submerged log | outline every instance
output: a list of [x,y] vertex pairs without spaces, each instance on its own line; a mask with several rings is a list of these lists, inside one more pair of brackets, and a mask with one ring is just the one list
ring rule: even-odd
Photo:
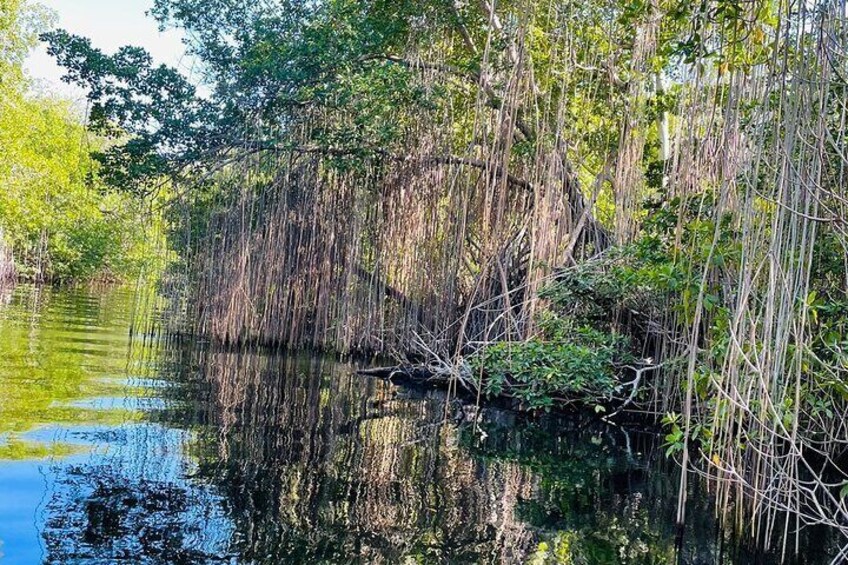
[[369,376],[391,381],[397,378],[406,379],[413,381],[422,382],[427,381],[431,382],[440,381],[447,381],[447,379],[440,378],[431,371],[426,366],[420,365],[400,365],[370,368],[357,370],[357,374],[364,376]]

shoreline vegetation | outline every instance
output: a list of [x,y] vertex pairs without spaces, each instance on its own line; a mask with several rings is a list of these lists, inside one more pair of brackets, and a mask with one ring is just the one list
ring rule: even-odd
[[[789,553],[800,529],[823,524],[844,537],[848,557],[848,330],[848,15],[844,1],[685,0],[320,1],[156,0],[150,14],[164,27],[182,28],[202,76],[203,89],[134,46],[106,54],[85,38],[41,25],[49,52],[88,95],[87,146],[78,146],[73,171],[60,169],[43,194],[15,168],[0,171],[23,189],[0,206],[0,219],[20,273],[47,273],[38,263],[48,248],[55,280],[132,270],[169,247],[159,288],[169,298],[171,331],[223,343],[268,343],[282,348],[375,353],[393,358],[414,378],[436,378],[481,400],[510,395],[531,411],[578,403],[606,420],[635,409],[664,425],[667,452],[682,468],[676,521],[685,524],[689,477],[707,477],[723,518],[756,541],[779,539]],[[40,206],[78,186],[79,216],[50,205],[60,215],[35,226],[13,213],[32,194]],[[42,112],[70,132],[56,141],[63,148],[82,134],[82,124]],[[35,150],[15,159],[42,163],[44,131],[32,128]],[[136,207],[162,211],[141,224]],[[121,221],[103,211],[103,202],[114,202]],[[26,13],[22,0],[4,0]]]
[[85,112],[51,94],[40,92],[23,71],[23,61],[38,41],[37,34],[52,25],[52,14],[37,5],[23,0],[3,0],[0,4],[0,283],[15,280],[51,284],[134,280],[139,277],[154,277],[165,256],[156,209],[162,203],[141,198],[107,185],[101,178],[102,168],[91,155],[109,144],[108,140],[87,130]]

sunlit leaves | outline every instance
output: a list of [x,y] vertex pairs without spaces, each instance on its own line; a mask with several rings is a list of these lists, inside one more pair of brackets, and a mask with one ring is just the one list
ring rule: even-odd
[[[17,69],[18,81],[0,80],[0,198],[0,235],[3,245],[11,250],[19,276],[44,280],[84,279],[94,276],[113,278],[137,272],[147,253],[138,251],[144,246],[147,233],[140,225],[142,218],[141,210],[133,199],[108,191],[98,180],[100,169],[89,153],[102,147],[100,139],[86,132],[81,116],[70,104],[52,98],[33,95],[19,71],[20,59],[34,43],[37,25],[46,25],[41,13],[23,3],[4,0],[0,27],[1,60],[6,79],[10,69]],[[126,57],[140,65],[144,63],[143,54],[127,52]]]

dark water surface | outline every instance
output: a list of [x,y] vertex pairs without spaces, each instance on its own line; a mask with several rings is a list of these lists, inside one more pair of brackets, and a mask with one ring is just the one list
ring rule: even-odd
[[[530,416],[495,408],[482,409],[446,400],[442,391],[403,387],[354,375],[354,366],[328,358],[217,350],[199,345],[166,345],[130,327],[147,327],[143,297],[126,290],[52,290],[22,286],[0,293],[0,563],[465,563],[778,563],[780,555],[754,551],[737,542],[731,529],[718,529],[704,485],[693,484],[690,523],[680,540],[673,525],[677,491],[676,468],[663,457],[660,437],[572,417]],[[837,549],[809,529],[802,534],[800,563],[825,562]]]

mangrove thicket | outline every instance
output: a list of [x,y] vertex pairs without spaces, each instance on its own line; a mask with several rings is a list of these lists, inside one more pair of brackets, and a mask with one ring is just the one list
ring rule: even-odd
[[707,475],[726,517],[757,540],[781,539],[788,552],[805,525],[825,524],[848,536],[848,337],[848,271],[846,267],[848,14],[844,0],[263,0],[157,0],[151,12],[163,27],[180,27],[203,78],[200,87],[133,46],[106,54],[86,39],[58,29],[42,35],[70,80],[89,90],[88,128],[105,142],[91,152],[102,181],[121,194],[141,195],[167,183],[173,192],[168,214],[170,243],[179,257],[163,280],[180,317],[179,331],[231,344],[248,343],[391,354],[476,397],[509,396],[531,410],[578,404],[612,420],[624,412],[643,412],[666,426],[667,453],[682,465],[678,521],[685,521],[687,481],[694,474]]

